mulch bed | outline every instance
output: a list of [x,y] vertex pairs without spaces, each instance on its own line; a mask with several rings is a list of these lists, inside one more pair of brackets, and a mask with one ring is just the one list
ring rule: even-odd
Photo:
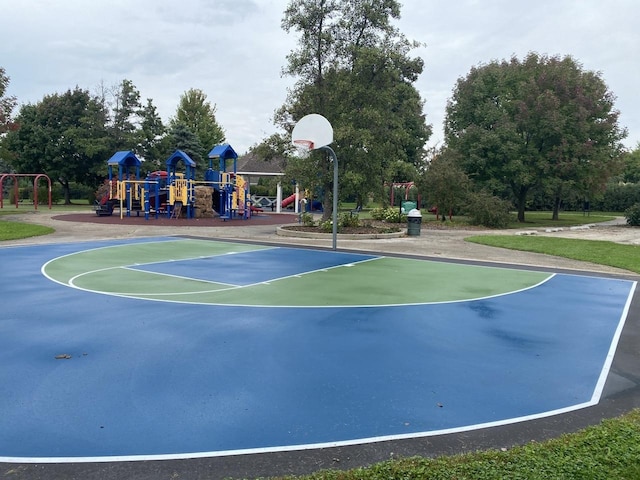
[[81,222],[108,225],[155,226],[168,227],[174,226],[183,227],[233,227],[257,225],[279,225],[283,224],[294,223],[298,221],[298,215],[294,214],[275,214],[271,215],[262,213],[258,215],[255,215],[248,219],[235,218],[231,220],[223,220],[218,217],[212,218],[197,218],[189,219],[185,218],[173,219],[161,215],[157,220],[154,215],[149,217],[149,220],[145,220],[144,215],[125,217],[121,219],[119,214],[115,213],[110,216],[98,216],[94,213],[78,213],[74,214],[63,214],[52,217],[52,219],[73,222]]

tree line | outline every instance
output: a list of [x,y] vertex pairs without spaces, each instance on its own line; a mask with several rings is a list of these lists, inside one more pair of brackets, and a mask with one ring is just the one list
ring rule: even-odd
[[[513,58],[477,65],[455,83],[445,112],[445,144],[438,148],[425,148],[433,130],[424,113],[425,103],[415,85],[424,68],[424,61],[413,53],[420,44],[405,37],[396,26],[402,8],[397,0],[291,0],[283,13],[282,28],[297,38],[296,46],[286,58],[282,74],[296,79],[283,105],[273,114],[278,131],[251,148],[253,154],[265,160],[282,159],[287,178],[322,196],[326,218],[331,215],[332,167],[325,153],[298,156],[290,143],[290,133],[297,121],[309,113],[319,113],[328,119],[335,130],[333,147],[339,159],[341,200],[348,198],[363,206],[369,199],[385,202],[385,186],[394,182],[416,181],[427,203],[438,206],[441,211],[483,215],[516,209],[519,221],[525,221],[525,211],[535,204],[549,205],[556,219],[563,204],[593,201],[601,196],[613,179],[619,182],[638,182],[638,150],[627,152],[621,144],[628,132],[619,125],[614,96],[599,73],[585,70],[575,58],[529,53],[524,59]],[[104,173],[104,156],[120,148],[131,149],[147,160],[162,158],[169,145],[186,150],[197,161],[206,157],[206,150],[224,139],[224,131],[215,120],[215,110],[200,89],[186,92],[167,128],[163,125],[150,98],[143,106],[134,84],[126,79],[115,89],[103,89],[98,96],[77,88],[64,94],[47,96],[36,105],[23,106],[13,120],[8,113],[16,101],[3,95],[8,80],[2,70],[0,128],[5,128],[0,158],[14,169],[54,170],[60,178],[90,183]]]
[[200,89],[190,89],[181,96],[174,116],[165,126],[150,97],[143,104],[140,93],[132,81],[126,79],[114,87],[99,86],[95,94],[79,87],[64,92],[47,95],[38,103],[22,105],[14,119],[10,113],[16,104],[16,99],[5,95],[9,80],[4,70],[0,68],[0,127],[2,134],[0,145],[1,171],[15,171],[19,173],[45,172],[63,187],[65,203],[70,203],[71,183],[96,187],[107,175],[107,160],[118,150],[131,150],[145,160],[145,168],[150,171],[164,168],[163,161],[176,149],[183,150],[202,166],[211,148],[225,139],[225,132],[215,119],[215,108]]

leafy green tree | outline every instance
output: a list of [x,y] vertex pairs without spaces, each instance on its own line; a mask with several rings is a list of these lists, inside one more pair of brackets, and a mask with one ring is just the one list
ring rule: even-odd
[[17,129],[10,131],[2,143],[12,155],[10,159],[12,165],[18,173],[34,173],[45,172],[52,180],[60,182],[64,192],[65,203],[70,203],[70,182],[77,182],[82,184],[95,186],[106,171],[106,162],[111,154],[110,137],[105,127],[107,115],[100,100],[91,96],[88,92],[77,87],[64,93],[45,96],[42,101],[34,105],[29,104],[22,107],[16,119]]
[[471,190],[471,181],[460,165],[460,160],[455,152],[444,149],[435,154],[421,175],[417,183],[418,189],[427,201],[429,206],[436,207],[444,220],[446,215],[465,205],[468,195]]
[[218,123],[215,116],[216,106],[210,104],[205,93],[201,90],[197,89],[189,89],[180,97],[180,101],[177,109],[175,118],[172,120],[172,124],[181,123],[192,131],[197,137],[202,149],[199,156],[205,161],[208,157],[209,151],[215,146],[225,141],[225,134],[222,128]]
[[633,151],[629,152],[624,155],[623,160],[622,181],[626,183],[640,183],[640,142]]
[[585,70],[571,57],[548,57],[530,53],[522,62],[514,57],[510,61],[494,62],[473,68],[467,76],[458,81],[447,107],[445,134],[447,145],[461,155],[463,168],[474,180],[495,193],[510,191],[517,206],[519,222],[524,222],[526,201],[535,188],[542,189],[554,197],[554,219],[558,214],[558,207],[563,195],[580,190],[586,196],[603,188],[614,169],[622,147],[620,142],[627,133],[618,126],[618,113],[614,108],[614,98],[599,74]]
[[11,121],[12,112],[16,105],[17,101],[14,96],[6,96],[6,91],[11,79],[6,75],[4,67],[0,67],[0,135],[12,128],[13,124]]
[[[295,0],[290,2],[284,14],[282,25],[286,32],[300,32],[298,48],[288,55],[284,73],[298,78],[285,103],[276,113],[275,121],[288,133],[299,119],[310,113],[320,113],[330,121],[334,130],[334,149],[339,159],[342,192],[356,195],[359,203],[371,192],[381,195],[384,182],[398,160],[418,164],[421,160],[423,146],[432,131],[425,123],[422,100],[413,85],[423,68],[422,59],[410,57],[410,52],[417,44],[407,41],[391,23],[400,16],[400,4],[393,0],[374,2],[363,0],[334,1],[328,0]],[[316,152],[305,159],[295,159],[296,169],[307,174],[308,181],[319,182],[325,192],[332,192],[332,166],[324,154]],[[324,199],[324,213],[327,218],[331,215],[332,199],[327,194]]]

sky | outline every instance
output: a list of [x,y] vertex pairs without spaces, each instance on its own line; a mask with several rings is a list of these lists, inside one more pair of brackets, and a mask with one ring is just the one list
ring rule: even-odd
[[[0,0],[0,65],[11,79],[6,94],[16,96],[19,104],[37,103],[47,94],[62,93],[77,86],[96,94],[102,86],[109,88],[128,78],[139,90],[144,104],[150,97],[165,123],[174,115],[181,95],[191,88],[201,89],[216,108],[216,119],[226,132],[226,141],[240,154],[278,130],[272,121],[275,110],[282,105],[295,79],[280,75],[288,54],[297,47],[298,36],[282,31],[281,20],[289,0]],[[599,72],[616,99],[616,109],[620,111],[619,126],[629,129],[625,145],[635,149],[640,142],[640,96],[637,89],[640,76],[640,2],[633,0],[400,0],[402,18],[395,23],[407,38],[425,44],[412,52],[425,60],[425,70],[415,85],[425,102],[424,113],[434,132],[427,145],[442,146],[446,103],[458,79],[466,76],[472,67],[516,56],[522,60],[528,52],[573,57],[587,70]]]

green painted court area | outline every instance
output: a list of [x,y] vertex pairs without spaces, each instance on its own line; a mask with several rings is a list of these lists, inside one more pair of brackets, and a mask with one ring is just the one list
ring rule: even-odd
[[500,295],[529,288],[544,282],[552,276],[548,273],[498,268],[463,265],[412,259],[347,253],[339,255],[314,250],[310,258],[310,251],[292,248],[262,246],[193,239],[168,239],[86,250],[54,259],[43,266],[43,274],[57,282],[75,288],[98,293],[159,301],[220,305],[326,307],[399,305],[462,301]]

